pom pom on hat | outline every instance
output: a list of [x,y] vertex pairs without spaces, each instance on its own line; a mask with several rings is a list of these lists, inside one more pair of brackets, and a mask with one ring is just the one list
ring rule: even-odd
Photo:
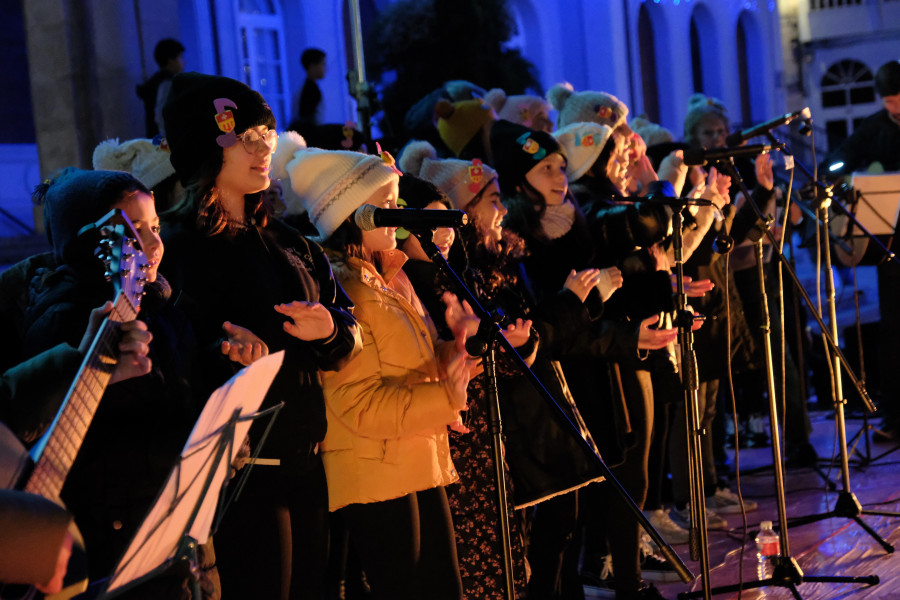
[[307,145],[303,137],[295,131],[286,131],[279,135],[277,148],[272,157],[270,165],[270,178],[282,180],[286,183],[282,187],[282,200],[286,206],[284,215],[289,216],[303,213],[305,208],[301,199],[293,190],[288,182],[289,176],[287,165],[294,157],[298,151],[306,150]]
[[149,194],[149,189],[131,174],[123,171],[85,170],[69,167],[62,171],[50,181],[37,186],[33,198],[36,204],[42,203],[45,229],[52,244],[57,264],[80,262],[91,257],[90,251],[85,255],[79,251],[75,242],[79,230],[84,226],[95,221],[106,214],[122,197],[124,193],[137,190]]
[[223,149],[238,143],[237,136],[252,127],[264,125],[271,129],[276,128],[276,121],[270,108],[261,95],[241,82],[230,78],[183,71],[173,77],[170,91],[162,110],[165,123],[166,138],[171,152],[171,161],[183,185],[187,185],[198,176],[202,165],[212,156],[218,156],[220,169]]
[[674,137],[672,132],[658,124],[651,122],[644,115],[635,118],[629,123],[631,129],[642,138],[648,147],[666,143],[674,142]]
[[473,198],[497,178],[497,171],[477,159],[466,161],[458,159],[438,159],[436,151],[428,142],[416,141],[408,143],[399,156],[399,164],[402,170],[434,184],[447,195],[454,209],[465,210]]
[[339,226],[370,198],[373,193],[392,180],[398,180],[399,176],[396,167],[391,166],[380,156],[347,151],[332,151],[310,148],[296,151],[285,167],[290,179],[290,186],[302,203],[312,222],[320,234],[316,241],[321,242],[329,238]]
[[499,120],[492,126],[490,139],[495,158],[494,164],[500,176],[500,189],[506,195],[512,195],[524,179],[526,174],[547,156],[553,153],[559,153],[565,156],[565,152],[553,135],[542,131],[537,131],[509,121]]
[[507,96],[502,89],[494,88],[487,93],[485,100],[496,112],[498,119],[509,121],[533,128],[538,128],[538,117],[542,115],[548,128],[553,126],[549,121],[550,105],[542,97],[530,95],[517,95]]
[[626,105],[613,95],[604,92],[590,91],[574,92],[568,83],[553,86],[548,92],[548,99],[553,107],[559,112],[557,125],[561,128],[576,122],[592,122],[609,126],[614,129],[625,123],[628,113],[628,109]]
[[437,118],[437,129],[442,140],[455,155],[459,156],[467,145],[486,124],[497,119],[496,115],[490,106],[480,98],[452,103],[443,99],[438,101],[435,106],[435,114]]
[[170,152],[156,144],[152,140],[139,138],[119,143],[118,139],[110,139],[98,144],[93,153],[92,162],[94,170],[124,171],[132,174],[148,188],[153,188],[176,173],[170,161]]
[[612,133],[612,129],[608,126],[595,123],[574,123],[552,133],[566,152],[567,162],[566,174],[569,181],[574,182],[580,179],[596,162]]
[[709,115],[713,115],[723,120],[728,128],[728,120],[725,108],[721,101],[715,98],[709,97],[701,93],[695,93],[689,98],[688,107],[688,111],[684,120],[684,139],[690,142],[694,137],[694,130],[705,116]]

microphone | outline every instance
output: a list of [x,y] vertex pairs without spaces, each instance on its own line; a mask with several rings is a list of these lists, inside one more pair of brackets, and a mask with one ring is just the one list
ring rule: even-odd
[[712,162],[720,160],[725,160],[736,157],[749,156],[755,156],[762,153],[771,151],[773,147],[769,145],[756,144],[758,145],[737,146],[724,148],[702,149],[687,149],[683,151],[683,156],[684,164],[689,166],[700,165],[704,165],[708,162]]
[[432,230],[438,228],[455,228],[464,225],[469,221],[464,211],[456,210],[424,209],[390,209],[378,208],[370,204],[364,204],[354,212],[354,221],[359,228],[364,231],[370,231],[382,227],[402,227],[408,230]]
[[787,124],[799,118],[806,120],[811,118],[810,108],[806,107],[801,110],[790,113],[787,113],[769,121],[742,131],[733,133],[726,137],[726,145],[731,146],[737,146],[752,138],[763,135],[776,128]]
[[701,198],[684,198],[672,197],[654,194],[650,194],[643,197],[638,197],[637,200],[643,202],[680,208],[688,205],[701,206],[716,206],[713,202],[709,200]]

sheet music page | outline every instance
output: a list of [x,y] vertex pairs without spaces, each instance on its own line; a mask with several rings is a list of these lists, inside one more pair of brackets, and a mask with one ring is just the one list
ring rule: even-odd
[[[228,449],[227,461],[223,460],[217,465],[213,464],[219,445],[231,442],[223,435],[223,430],[236,410],[240,410],[241,416],[250,416],[257,412],[282,363],[284,351],[280,351],[260,359],[240,371],[210,396],[183,450],[181,462],[174,467],[155,504],[140,527],[111,578],[107,591],[111,591],[147,574],[171,558],[186,533],[202,544],[207,541],[222,487],[236,453],[252,424],[251,420],[239,422],[236,427],[234,441]],[[205,497],[200,498],[211,469],[215,469],[211,484]],[[197,502],[202,502],[196,518],[191,526],[190,519]]]

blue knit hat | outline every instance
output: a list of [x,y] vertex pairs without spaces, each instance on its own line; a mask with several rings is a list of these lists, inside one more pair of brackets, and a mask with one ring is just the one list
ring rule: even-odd
[[44,226],[49,240],[53,246],[54,255],[58,264],[78,262],[84,259],[75,242],[80,229],[104,216],[128,192],[139,191],[149,194],[149,190],[137,179],[129,173],[118,171],[91,171],[68,167],[51,180],[43,183],[36,187],[33,198],[37,204],[43,203]]

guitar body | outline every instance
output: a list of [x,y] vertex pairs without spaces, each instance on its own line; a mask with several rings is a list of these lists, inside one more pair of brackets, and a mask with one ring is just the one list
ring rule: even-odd
[[[87,589],[88,580],[84,575],[87,571],[87,558],[81,534],[73,520],[69,527],[69,533],[74,540],[63,589],[57,594],[45,595],[28,585],[0,584],[0,600],[24,600],[28,599],[67,600]],[[21,489],[27,481],[33,469],[34,463],[24,445],[6,426],[0,423],[0,489]]]
[[[135,319],[138,311],[145,281],[143,275],[147,261],[139,246],[132,224],[120,210],[113,210],[99,221],[83,229],[79,235],[98,235],[102,238],[97,253],[106,266],[106,277],[113,285],[115,292],[113,309],[101,325],[67,394],[50,426],[41,439],[28,452],[15,435],[4,426],[0,426],[0,485],[5,489],[17,489],[42,496],[62,506],[60,493],[118,360],[119,324]],[[61,593],[45,596],[31,586],[0,584],[0,600],[21,600],[45,597],[50,600],[66,600],[87,589],[87,558],[82,538],[73,521],[68,529],[74,541]]]

